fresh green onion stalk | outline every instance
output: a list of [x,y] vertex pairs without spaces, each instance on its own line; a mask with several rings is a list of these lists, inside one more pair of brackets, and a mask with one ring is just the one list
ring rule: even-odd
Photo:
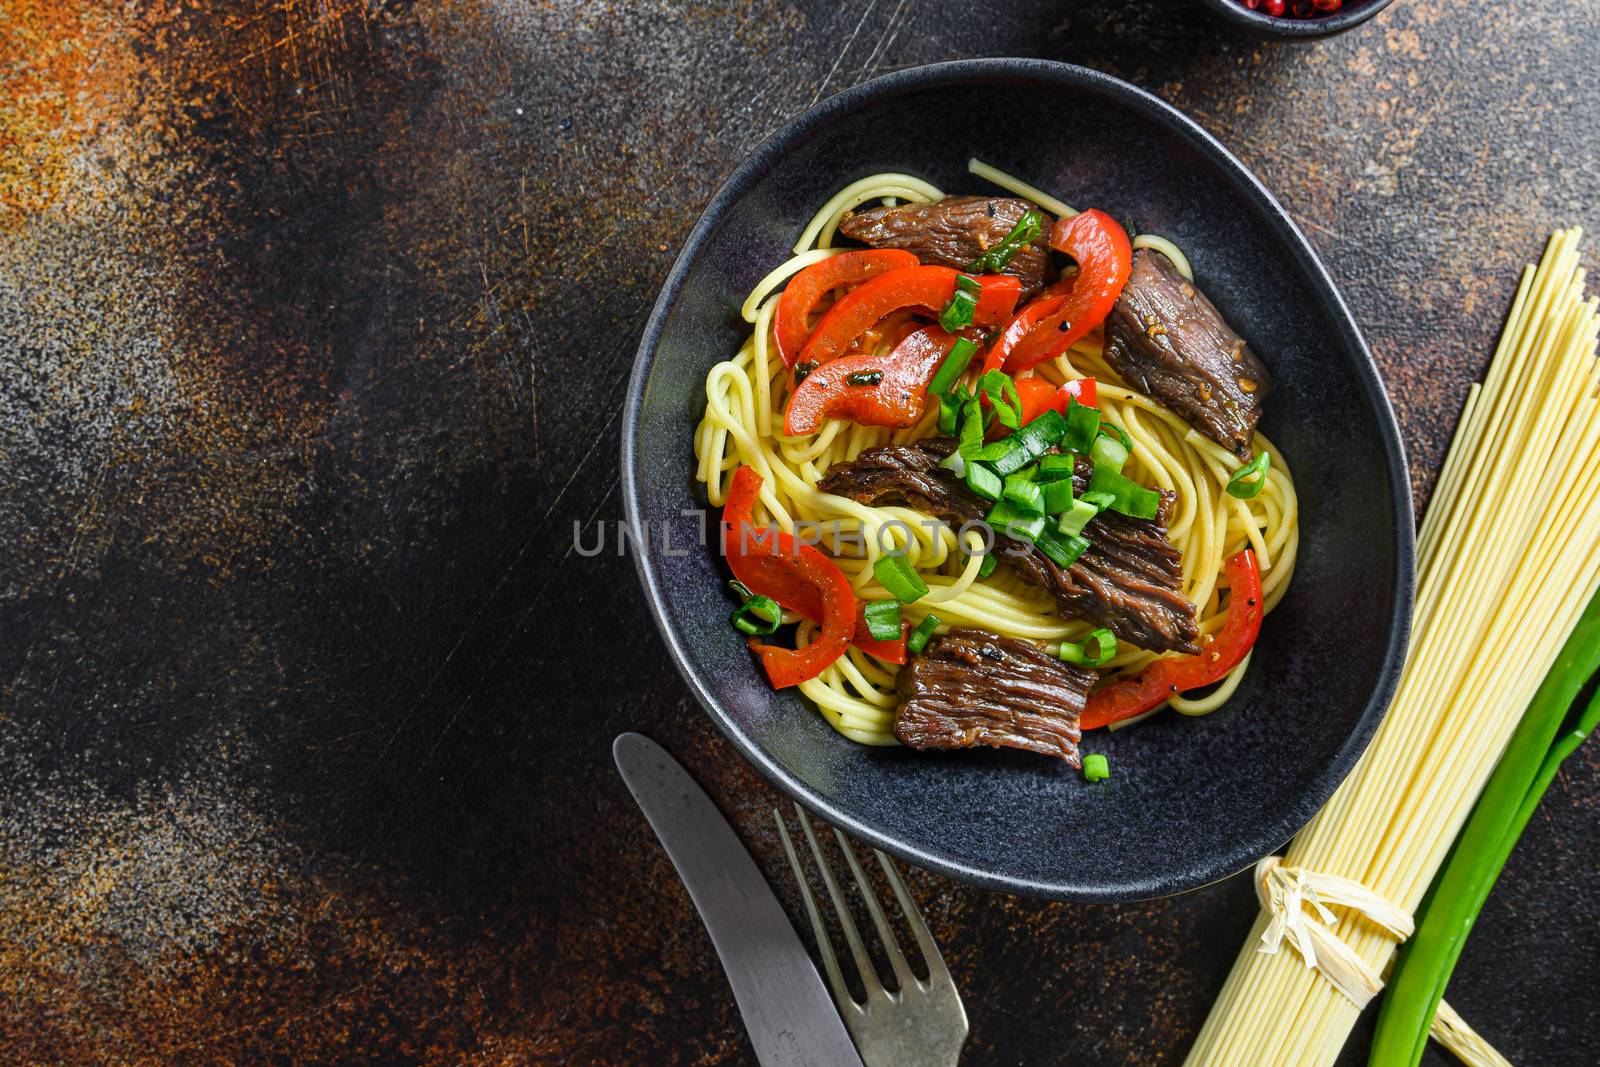
[[1420,1062],[1432,1022],[1444,990],[1478,914],[1519,837],[1564,759],[1578,747],[1600,719],[1600,693],[1582,707],[1574,703],[1600,667],[1600,596],[1594,596],[1529,705],[1418,913],[1415,934],[1403,945],[1386,988],[1369,1061],[1371,1067],[1413,1067]]

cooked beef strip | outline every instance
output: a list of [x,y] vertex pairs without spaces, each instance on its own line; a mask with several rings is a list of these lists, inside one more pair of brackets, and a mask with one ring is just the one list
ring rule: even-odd
[[1106,361],[1125,380],[1177,412],[1201,432],[1243,459],[1251,457],[1251,441],[1264,401],[1274,386],[1271,374],[1243,340],[1228,325],[1211,302],[1161,253],[1141,248],[1133,256],[1131,274],[1106,324]]
[[[1002,530],[994,530],[998,560],[1013,567],[1026,581],[1050,591],[1064,617],[1086,619],[1111,630],[1118,637],[1146,650],[1198,652],[1195,609],[1181,593],[1181,554],[1167,541],[1166,526],[1173,497],[1165,491],[1155,520],[1138,520],[1107,510],[1090,522],[1083,533],[1091,545],[1069,568],[1061,568],[1027,542],[1007,538]],[[851,462],[835,464],[818,484],[820,489],[870,505],[902,503],[956,527],[983,519],[989,507],[950,472],[937,465],[957,447],[951,438],[929,438],[909,444],[868,449]],[[1092,463],[1080,457],[1074,475],[1075,492],[1085,492]]]
[[[973,196],[948,196],[939,201],[886,206],[845,213],[839,225],[839,233],[877,248],[895,248],[909,250],[925,264],[944,265],[964,270],[982,253],[1002,240],[1032,204],[1020,199]],[[1017,251],[1003,271],[1021,278],[1024,301],[1044,286],[1049,254],[1048,237],[1053,221],[1045,215],[1039,238]]]
[[895,735],[902,744],[917,749],[985,746],[1015,748],[1057,757],[1074,767],[1079,767],[1079,718],[1097,674],[1090,670],[1064,663],[1033,643],[1001,637],[978,629],[958,628],[930,640],[924,652],[911,658],[898,674],[897,689],[902,700],[895,717]]

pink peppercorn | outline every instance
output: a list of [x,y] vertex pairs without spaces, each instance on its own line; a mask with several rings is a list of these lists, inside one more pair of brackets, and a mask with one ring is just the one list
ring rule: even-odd
[[1267,15],[1275,17],[1287,16],[1299,19],[1305,19],[1338,11],[1342,6],[1344,0],[1239,0],[1249,10],[1260,10]]

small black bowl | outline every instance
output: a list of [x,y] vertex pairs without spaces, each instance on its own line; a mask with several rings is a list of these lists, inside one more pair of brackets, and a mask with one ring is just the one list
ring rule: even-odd
[[1389,5],[1393,0],[1349,0],[1337,11],[1307,19],[1268,15],[1262,10],[1251,10],[1237,0],[1198,0],[1201,4],[1223,20],[1257,35],[1288,40],[1314,40],[1338,35],[1367,21]]
[[[1015,892],[1078,900],[1139,899],[1195,888],[1236,872],[1283,844],[1322,806],[1362,752],[1391,697],[1406,643],[1412,597],[1412,514],[1402,446],[1381,382],[1351,316],[1304,238],[1258,181],[1207,133],[1157,98],[1112,77],[1071,65],[991,58],[908,69],[856,86],[806,111],[740,163],[690,234],[646,325],[625,404],[622,460],[624,498],[645,593],[675,663],[713,720],[766,777],[843,830],[912,862],[977,884]],[[1199,284],[1270,365],[1279,382],[1262,427],[1292,463],[1302,507],[1300,558],[1290,593],[1266,621],[1250,670],[1228,705],[1203,719],[1166,713],[1125,732],[1091,734],[1085,748],[1109,755],[1111,778],[1093,785],[1058,761],[1012,752],[929,753],[864,747],[842,738],[794,689],[775,693],[728,620],[727,570],[712,548],[695,548],[706,498],[693,481],[692,434],[703,407],[706,370],[736,351],[749,330],[737,310],[752,285],[785,258],[802,225],[838,188],[875,171],[912,171],[953,192],[986,190],[964,167],[971,154],[1077,203],[1096,206],[1176,241],[1192,257]]]

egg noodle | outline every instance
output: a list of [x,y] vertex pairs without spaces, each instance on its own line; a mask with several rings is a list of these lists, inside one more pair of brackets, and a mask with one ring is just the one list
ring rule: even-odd
[[[790,374],[772,342],[772,319],[780,288],[795,272],[845,250],[832,247],[843,214],[868,202],[926,202],[942,198],[939,189],[910,175],[883,172],[850,184],[832,198],[803,230],[791,257],[762,279],[741,306],[754,331],[733,357],[712,367],[705,380],[707,407],[694,435],[697,475],[713,507],[725,504],[732,474],[742,465],[752,466],[763,479],[756,519],[819,543],[847,576],[859,600],[892,599],[875,578],[871,563],[883,554],[903,553],[929,587],[928,594],[903,609],[913,627],[930,613],[938,616],[941,633],[951,625],[973,626],[1007,637],[1046,643],[1083,639],[1091,625],[1062,618],[1050,593],[1026,584],[1003,564],[979,580],[983,537],[971,529],[960,546],[957,532],[908,507],[869,507],[816,488],[829,467],[877,446],[909,442],[937,434],[937,402],[914,427],[896,430],[829,419],[812,435],[791,438],[782,434]],[[1195,606],[1203,646],[1226,622],[1224,559],[1248,546],[1256,551],[1266,611],[1270,613],[1288,589],[1298,546],[1297,499],[1287,463],[1266,438],[1256,433],[1253,448],[1272,454],[1266,484],[1251,500],[1237,499],[1223,490],[1239,461],[1152,398],[1127,387],[1103,361],[1103,334],[1097,329],[1062,356],[1035,369],[1053,385],[1085,376],[1097,378],[1098,405],[1105,420],[1124,429],[1134,444],[1125,472],[1139,483],[1174,492],[1167,533],[1183,557],[1182,591]],[[863,744],[893,745],[895,668],[852,646],[844,657],[800,687],[837,731]],[[1206,695],[1174,696],[1168,703],[1183,714],[1204,715],[1228,700],[1250,662],[1248,657]],[[974,159],[970,170],[1064,218],[1076,213],[1066,205]],[[1133,674],[1158,657],[1121,641],[1106,671]],[[1163,239],[1141,234],[1133,245],[1160,249],[1188,276],[1190,266],[1180,251]],[[785,622],[798,622],[796,640],[802,647],[818,633],[812,622],[786,612]]]
[[[1285,866],[1353,881],[1406,914],[1416,910],[1535,692],[1600,582],[1600,368],[1596,360],[1600,300],[1585,296],[1576,229],[1554,234],[1538,268],[1527,267],[1486,379],[1469,390],[1463,414],[1419,535],[1415,625],[1396,696],[1365,755],[1326,806],[1295,839],[1282,861]],[[1261,937],[1275,917],[1262,913],[1185,1062],[1191,1067],[1315,1067],[1334,1063],[1360,1013],[1360,1004],[1292,951],[1266,952]],[[1381,977],[1397,949],[1396,935],[1353,910],[1343,910],[1326,924],[1366,974]],[[1463,1024],[1438,1026],[1434,1034],[1449,1043]],[[1309,909],[1294,918],[1302,925],[1319,921]],[[1467,1062],[1505,1062],[1480,1052]]]

